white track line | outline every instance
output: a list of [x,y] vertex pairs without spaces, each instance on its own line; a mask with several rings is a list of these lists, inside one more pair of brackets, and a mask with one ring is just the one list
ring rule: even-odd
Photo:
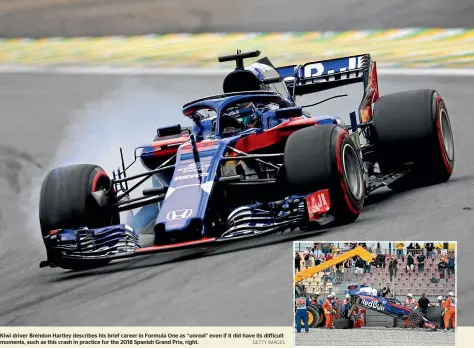
[[[87,75],[179,75],[183,76],[187,75],[192,76],[221,76],[231,71],[222,69],[196,68],[125,68],[101,66],[95,67],[66,66],[62,67],[22,66],[0,65],[0,73],[35,73],[58,74]],[[378,75],[401,76],[442,76],[465,77],[474,77],[474,68],[468,69],[430,68],[422,68],[418,69],[414,68],[407,69],[401,68],[378,68]]]

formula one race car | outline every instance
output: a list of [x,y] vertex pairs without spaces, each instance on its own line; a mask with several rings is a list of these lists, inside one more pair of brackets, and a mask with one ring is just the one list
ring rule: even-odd
[[[101,167],[87,163],[55,168],[44,179],[40,200],[40,225],[47,251],[47,260],[40,265],[68,268],[82,267],[86,264],[101,265],[115,259],[198,246],[203,247],[231,241],[313,226],[354,222],[361,213],[366,195],[383,185],[398,190],[425,184],[440,183],[448,180],[453,170],[454,158],[453,136],[446,106],[440,95],[434,90],[407,91],[379,97],[376,67],[369,54],[275,68],[266,57],[246,66],[243,62],[245,58],[259,57],[259,52],[238,53],[218,58],[222,62],[236,61],[237,68],[224,78],[223,93],[186,103],[181,112],[194,123],[188,129],[178,124],[158,129],[154,142],[136,149],[135,160],[140,159],[146,171],[140,175],[128,176],[122,155],[121,169],[110,177]],[[296,104],[296,97],[357,82],[363,83],[364,94],[361,104],[350,115],[350,124],[346,124],[337,116],[311,115],[303,109],[325,101],[303,106]],[[136,229],[119,221],[120,212],[150,205],[158,206],[154,218],[154,246],[141,247]],[[130,198],[130,193],[151,178],[154,187],[145,189],[139,198]],[[138,181],[129,187],[128,183],[133,180]]]
[[[406,318],[412,327],[422,327],[434,330],[436,330],[440,327],[426,319],[421,311],[417,311],[405,306],[398,300],[394,298],[386,298],[381,296],[379,291],[366,285],[350,285],[345,293],[351,295],[351,304],[354,306],[359,306],[393,317],[405,320]],[[353,309],[349,309],[349,313]]]

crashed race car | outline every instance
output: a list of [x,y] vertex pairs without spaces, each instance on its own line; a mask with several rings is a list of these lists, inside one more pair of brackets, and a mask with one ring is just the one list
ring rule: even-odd
[[[182,113],[192,121],[192,127],[183,127],[179,124],[159,128],[153,142],[136,148],[133,164],[125,166],[121,148],[121,168],[110,176],[99,165],[79,164],[56,168],[47,174],[43,182],[40,199],[39,218],[47,256],[41,267],[79,268],[106,264],[111,260],[186,248],[217,246],[222,243],[287,231],[354,222],[360,216],[366,196],[378,188],[388,186],[396,191],[427,184],[441,183],[450,179],[454,163],[453,137],[446,104],[437,92],[429,89],[400,92],[379,97],[376,64],[368,54],[275,68],[266,56],[245,67],[243,59],[259,57],[260,52],[238,53],[218,58],[222,62],[236,61],[236,68],[223,80],[223,93],[192,101],[184,105]],[[347,124],[339,117],[328,115],[312,115],[303,109],[320,104],[328,99],[308,105],[297,105],[296,97],[351,84],[362,83],[364,93],[362,101],[349,116],[351,124]],[[139,236],[132,224],[120,223],[120,212],[156,205],[153,226],[154,242],[152,246],[141,246]],[[141,197],[131,198],[129,194],[150,179],[154,187],[143,189]],[[144,165],[144,173],[131,176],[126,173],[137,160]]]
[[380,296],[380,292],[378,290],[366,285],[352,285],[344,292],[350,296],[351,309],[350,307],[347,315],[349,318],[354,307],[361,307],[387,315],[398,319],[407,320],[410,326],[425,328],[433,330],[437,330],[440,326],[433,323],[424,317],[422,311],[413,310],[403,304],[398,300],[394,298],[388,298]]

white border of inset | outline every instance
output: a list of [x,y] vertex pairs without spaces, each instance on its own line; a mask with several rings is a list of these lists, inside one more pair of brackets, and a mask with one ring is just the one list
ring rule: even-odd
[[[293,241],[292,254],[292,264],[293,284],[292,288],[293,308],[295,303],[294,278],[295,274],[294,261],[294,255],[296,248],[296,244],[301,242],[316,243],[345,243],[350,241],[334,241],[322,240],[305,239]],[[410,242],[417,243],[422,243],[424,244],[428,242],[439,243],[445,243],[454,244],[455,248],[455,289],[454,289],[456,301],[458,304],[458,241],[437,241],[409,240]],[[311,348],[324,347],[322,346],[296,346],[296,331],[295,326],[296,324],[295,309],[292,310],[294,315],[292,331],[293,329],[293,348]],[[449,347],[457,347],[459,342],[458,339],[458,332],[457,328],[459,327],[458,320],[458,311],[456,305],[456,321],[457,321],[455,333],[455,346],[446,346]],[[365,242],[366,243],[395,243],[395,241],[357,241],[357,243]],[[428,346],[434,348],[445,346]],[[353,346],[345,346],[348,347],[361,347],[355,345]],[[394,345],[389,347],[402,347]],[[340,346],[328,346],[336,348]],[[412,346],[415,348],[424,346]],[[375,346],[363,346],[366,347],[377,347]]]

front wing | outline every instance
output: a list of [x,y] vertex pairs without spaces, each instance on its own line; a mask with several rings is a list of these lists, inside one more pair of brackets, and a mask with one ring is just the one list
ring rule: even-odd
[[141,247],[138,235],[133,228],[124,224],[115,225],[102,228],[90,229],[86,227],[75,229],[52,230],[44,239],[47,251],[48,259],[40,263],[40,267],[57,267],[72,269],[106,263],[109,261],[147,255],[187,249],[193,249],[208,251],[225,243],[261,237],[287,230],[294,230],[312,223],[322,226],[333,221],[330,211],[329,190],[323,190],[304,196],[292,196],[282,201],[267,203],[259,203],[237,208],[228,216],[226,230],[219,238],[205,238],[164,245]]

